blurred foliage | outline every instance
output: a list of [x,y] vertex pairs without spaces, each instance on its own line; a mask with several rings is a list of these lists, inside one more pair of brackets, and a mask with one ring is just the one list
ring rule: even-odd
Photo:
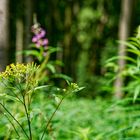
[[[5,71],[0,73],[0,95],[1,97],[0,102],[1,116],[4,116],[6,119],[6,124],[7,130],[5,127],[3,131],[7,132],[7,135],[3,135],[4,139],[14,139],[12,138],[21,139],[29,139],[27,140],[38,139],[43,140],[45,136],[46,132],[47,134],[47,139],[49,136],[53,125],[53,121],[52,120],[54,117],[62,102],[66,97],[83,89],[83,87],[79,88],[77,84],[75,83],[71,83],[67,81],[68,85],[65,89],[59,88],[52,85],[38,85],[40,81],[41,80],[42,80],[40,76],[42,72],[41,66],[37,66],[33,63],[31,64],[15,64],[17,65],[11,64],[9,67],[8,65]],[[48,86],[53,87],[49,90],[48,91]],[[38,134],[36,130],[40,131],[38,132]]]
[[[28,0],[32,3],[28,8],[30,7],[31,13],[30,14],[36,13],[38,21],[47,29],[47,36],[50,45],[61,48],[62,51],[53,53],[50,60],[55,60],[57,59],[63,62],[66,67],[59,68],[60,72],[70,76],[82,86],[87,86],[87,87],[80,96],[86,96],[85,92],[88,91],[88,96],[94,97],[97,95],[104,95],[104,89],[100,91],[100,87],[104,85],[104,84],[107,79],[103,77],[106,70],[104,67],[103,68],[105,60],[113,56],[116,56],[118,43],[117,45],[115,41],[118,37],[118,26],[121,8],[121,0],[99,0],[101,1],[93,0],[88,0],[84,1],[76,0],[40,0],[39,2],[36,0]],[[14,2],[10,2],[10,13],[11,47],[11,52],[15,52],[15,45],[16,35],[14,34],[16,30],[16,20],[21,19],[26,27],[27,13],[25,10],[27,5],[27,1],[17,2],[17,0],[14,0]],[[139,10],[138,6],[140,2],[139,0],[137,0],[135,6],[132,17],[131,24],[131,33],[137,25],[138,26],[140,19],[138,18]],[[13,62],[14,57],[13,53],[10,53],[11,57]],[[26,35],[24,31],[24,41],[26,37]],[[28,49],[28,46],[24,46],[24,48]],[[32,35],[29,33],[29,38]]]
[[[108,70],[108,73],[107,71],[106,75],[111,77],[109,78],[113,80],[110,82],[110,86],[112,86],[112,82],[116,79],[117,76],[120,76],[124,78],[125,80],[125,84],[123,88],[122,86],[122,90],[126,93],[125,97],[126,96],[130,97],[128,96],[134,97],[134,102],[139,95],[140,93],[140,77],[139,79],[140,71],[139,73],[140,69],[140,27],[138,27],[134,37],[130,37],[127,42],[123,41],[120,41],[118,42],[127,46],[126,50],[127,52],[126,56],[122,57],[116,56],[112,57],[107,61],[106,66]],[[119,68],[116,62],[117,59],[125,59],[127,63],[126,64],[125,68],[120,72],[118,74],[118,70]],[[112,90],[113,92],[113,89]]]
[[[91,139],[100,140],[110,140],[127,139],[136,140],[140,138],[139,133],[140,129],[140,125],[139,110],[140,110],[139,103],[139,99],[138,97],[134,105],[133,100],[133,98],[124,99],[120,101],[115,102],[110,100],[104,100],[99,98],[93,101],[88,99],[69,99],[65,100],[59,110],[56,114],[52,122],[53,124],[54,125],[50,125],[49,132],[50,130],[49,136],[44,138],[47,140],[50,140],[51,138],[61,140],[72,140],[70,139],[77,140],[93,140]],[[34,109],[34,119],[32,119],[33,127],[34,125],[33,130],[35,130],[34,137],[35,139],[39,139],[38,135],[41,131],[37,128],[42,128],[42,121],[48,118],[44,118],[42,113],[46,111],[46,114],[51,114],[55,107],[55,103],[53,104],[49,100],[44,102],[43,98],[44,98],[43,94],[38,95],[40,96],[36,96],[35,100],[38,100],[33,103]],[[14,133],[11,135],[12,128],[8,125],[3,124],[7,124],[7,120],[1,116],[1,125],[0,129],[2,133],[0,133],[1,139],[3,138],[5,130],[7,130],[7,137],[10,136],[10,135],[14,137]],[[40,104],[40,107],[38,107],[38,104]]]
[[[140,87],[139,88],[140,80],[139,76],[140,60],[140,51],[139,31],[136,37],[130,38],[128,42],[121,42],[128,46],[127,49],[128,55],[121,59],[126,59],[127,63],[126,67],[120,75],[125,77],[125,87],[122,87],[126,94],[124,99],[118,101],[111,100],[113,92],[113,82],[117,75],[118,66],[116,61],[120,58],[116,55],[118,50],[116,41],[118,34],[118,27],[121,5],[121,0],[87,0],[83,1],[77,0],[28,0],[22,1],[13,0],[10,4],[10,42],[11,46],[10,51],[10,61],[14,62],[15,55],[12,55],[15,53],[16,31],[16,23],[19,18],[22,21],[24,26],[24,42],[32,37],[31,36],[30,30],[26,31],[32,23],[30,15],[36,14],[38,20],[47,30],[47,37],[49,40],[49,47],[47,50],[48,55],[44,57],[42,47],[37,48],[29,43],[24,43],[24,48],[25,54],[33,56],[33,60],[40,64],[41,69],[37,70],[37,78],[41,78],[33,98],[31,108],[30,115],[32,123],[33,139],[39,139],[45,125],[44,121],[48,121],[51,116],[59,104],[66,91],[77,92],[84,88],[78,88],[76,84],[70,84],[68,81],[64,83],[57,79],[72,80],[68,77],[71,76],[81,86],[85,87],[82,93],[79,94],[78,97],[83,97],[96,98],[93,100],[73,97],[63,101],[64,102],[47,127],[47,135],[43,137],[46,140],[94,140],[135,140],[140,139],[139,133],[140,129],[140,109],[139,105],[140,101],[139,97]],[[1,109],[0,122],[0,139],[18,139],[13,126],[14,122],[7,114],[3,113],[3,109]],[[23,109],[17,100],[13,97],[7,95],[6,104],[3,104],[13,113],[15,118],[19,119],[23,125],[26,131],[28,130],[26,120]],[[132,17],[133,17],[131,31],[139,24],[139,0],[137,0]],[[9,93],[18,93],[13,86]],[[63,85],[64,88],[59,88],[55,85]],[[18,133],[21,134],[22,130],[18,128]],[[46,86],[41,86],[42,82],[48,85]],[[0,88],[0,92],[3,93],[3,88]],[[105,63],[108,58],[107,65],[104,67]],[[1,93],[1,99],[4,97]],[[24,55],[24,59],[26,62],[26,58]],[[68,83],[68,88],[65,87]],[[30,5],[27,4],[31,1]]]
[[[53,48],[55,47],[48,46],[48,41],[45,37],[46,31],[39,26],[39,24],[34,24],[32,28],[35,34],[32,39],[33,44],[31,44],[31,48],[23,52],[28,56],[32,56],[34,60],[38,65],[38,66],[34,63],[25,64],[19,63],[15,64],[11,64],[7,66],[5,71],[0,73],[0,97],[1,95],[0,105],[2,114],[6,118],[8,122],[6,122],[7,126],[8,135],[4,136],[3,135],[4,139],[29,139],[27,140],[38,139],[43,140],[44,138],[49,140],[52,136],[51,135],[53,124],[52,118],[53,119],[62,102],[66,97],[83,89],[83,87],[78,87],[77,83],[70,83],[71,79],[68,76],[61,73],[57,73],[55,62],[62,62],[58,60],[54,61],[49,59],[53,53],[58,51],[58,48]],[[50,78],[63,78],[65,82],[64,88],[60,88],[56,86],[51,82]],[[49,114],[45,107],[42,109],[42,101],[46,107],[51,106]],[[40,128],[37,133],[35,129]],[[6,132],[6,129],[3,130]],[[38,99],[41,98],[41,100]]]
[[[86,89],[89,94],[89,96],[103,95],[104,93],[100,87],[102,87],[106,81],[106,80],[107,79],[103,78],[104,72],[103,64],[104,66],[104,61],[111,56],[116,54],[116,49],[117,51],[116,45],[112,38],[112,37],[117,38],[116,34],[112,34],[111,30],[117,31],[117,23],[118,23],[117,19],[114,19],[114,15],[118,16],[119,15],[119,11],[112,11],[112,9],[110,9],[110,4],[114,5],[115,3],[116,9],[119,8],[119,0],[117,4],[113,1],[110,1],[110,3],[108,3],[104,0],[100,1],[94,1],[88,0],[83,6],[80,11],[78,17],[78,24],[77,22],[78,34],[77,39],[81,46],[79,56],[77,63],[77,71],[76,69],[77,76],[77,80],[80,85],[86,85]],[[112,13],[111,15],[109,14]],[[82,91],[85,92],[87,91]]]

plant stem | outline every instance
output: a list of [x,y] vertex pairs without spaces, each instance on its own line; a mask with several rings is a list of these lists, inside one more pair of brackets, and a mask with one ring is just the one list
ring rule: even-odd
[[23,103],[25,111],[28,124],[29,132],[29,140],[32,140],[32,132],[31,127],[30,116],[28,112],[28,111],[25,100],[25,96],[23,96]]
[[[14,95],[7,94],[10,96],[15,97],[23,104],[22,100],[17,96],[15,92],[11,89],[3,82],[2,82],[4,86],[8,89],[8,91],[12,92]],[[13,86],[13,85],[12,84],[12,86]]]
[[17,131],[15,126],[6,113],[3,113],[6,117],[14,129],[19,138],[20,138],[20,136],[18,132],[19,131]]
[[13,116],[5,106],[1,103],[0,104],[4,109],[15,121],[20,127],[27,138],[29,139],[29,137],[24,129],[17,119]]
[[62,97],[62,98],[58,104],[56,108],[49,119],[44,130],[40,140],[43,140],[43,138],[46,132],[48,127],[54,116],[60,106],[62,102],[65,97],[66,96]]

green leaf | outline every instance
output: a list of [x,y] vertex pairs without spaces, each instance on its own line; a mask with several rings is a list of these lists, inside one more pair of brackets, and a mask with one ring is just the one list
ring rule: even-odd
[[44,86],[39,86],[34,89],[35,90],[37,90],[49,87],[50,86],[52,85],[42,85]]
[[133,102],[135,102],[140,92],[140,85],[139,85],[135,88],[134,95]]
[[113,61],[120,59],[124,59],[137,64],[137,61],[134,59],[128,56],[115,56],[111,58],[106,61],[106,64]]
[[65,80],[72,81],[72,80],[73,79],[68,76],[64,74],[55,74],[51,77],[56,78],[61,78]]
[[61,51],[61,48],[57,47],[56,48],[49,46],[48,47],[48,51],[50,54],[56,52]]
[[5,98],[6,98],[10,100],[15,101],[21,102],[18,98],[7,94],[6,93]]
[[55,63],[55,64],[59,66],[64,66],[63,62],[59,60],[57,60],[53,62]]
[[43,57],[39,51],[35,50],[26,50],[23,52],[24,54],[29,56],[30,55],[37,57],[39,61],[41,61]]
[[86,87],[80,87],[74,90],[72,91],[75,93],[80,91],[84,89]]
[[134,50],[138,50],[138,48],[129,42],[123,41],[118,41],[119,43],[125,45],[130,48]]
[[50,63],[49,63],[45,66],[53,73],[57,72],[56,71],[54,66]]
[[140,51],[139,50],[127,49],[127,51],[132,53],[138,56],[140,56]]

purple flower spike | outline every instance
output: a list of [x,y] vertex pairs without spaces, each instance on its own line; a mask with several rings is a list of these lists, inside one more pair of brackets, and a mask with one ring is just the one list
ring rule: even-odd
[[46,33],[46,31],[44,29],[37,25],[33,25],[32,28],[32,32],[33,32],[35,36],[33,36],[32,41],[34,43],[35,43],[37,48],[41,47],[45,47],[43,48],[46,49],[49,42],[47,38],[45,37]]

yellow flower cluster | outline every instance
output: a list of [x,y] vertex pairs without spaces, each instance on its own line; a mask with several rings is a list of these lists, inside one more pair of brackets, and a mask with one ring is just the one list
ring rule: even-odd
[[27,75],[29,75],[29,73],[35,71],[33,70],[37,69],[36,65],[32,64],[34,63],[30,64],[22,64],[18,63],[16,64],[11,64],[7,66],[5,71],[0,73],[0,78],[4,78],[5,79],[10,77],[17,78],[18,79],[23,78]]
[[20,77],[20,76],[25,74],[27,69],[27,66],[26,65],[17,63],[18,64],[11,64],[7,66],[5,71],[1,73],[0,72],[0,77],[4,78],[8,78],[9,76]]

